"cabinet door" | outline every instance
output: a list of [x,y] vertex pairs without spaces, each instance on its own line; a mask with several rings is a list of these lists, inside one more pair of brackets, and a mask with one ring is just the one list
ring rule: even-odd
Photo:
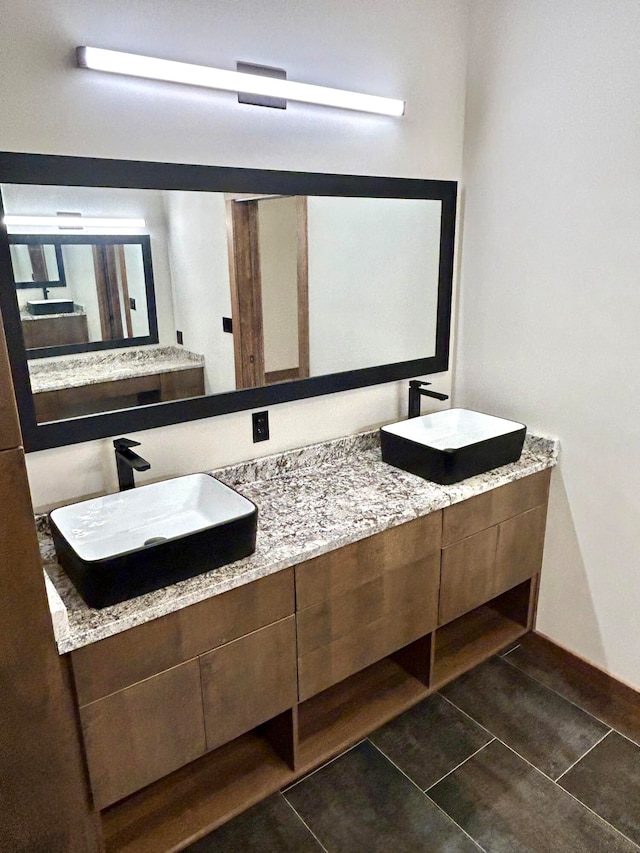
[[491,527],[443,549],[442,560],[438,624],[443,625],[494,597],[494,577],[498,531],[498,527]]
[[542,562],[547,506],[540,506],[498,525],[495,575],[493,587],[495,596],[532,577],[540,571]]
[[295,617],[291,616],[216,649],[200,657],[207,749],[211,750],[239,736],[294,706],[297,702]]
[[546,506],[539,506],[515,517],[466,538],[443,549],[439,609],[439,625],[443,625],[466,613],[536,575],[541,569],[546,513]]
[[388,570],[371,579],[297,613],[299,700],[304,700],[431,632],[436,627],[440,557],[439,552],[433,552],[417,561]]
[[529,510],[537,506],[546,505],[547,501],[551,470],[546,469],[445,508],[443,512],[443,547],[453,543]]
[[96,808],[101,809],[190,762],[206,752],[198,660],[192,660],[80,708],[80,713],[90,777]]

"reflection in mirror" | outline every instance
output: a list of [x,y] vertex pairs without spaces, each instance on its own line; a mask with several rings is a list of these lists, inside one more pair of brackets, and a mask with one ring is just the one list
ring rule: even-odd
[[[20,187],[3,186],[6,212],[23,212],[29,205],[42,212],[53,195],[57,204],[144,218],[150,236],[46,235],[9,236],[14,249],[18,240],[30,248],[60,249],[63,286],[51,297],[43,286],[44,299],[33,300],[17,289],[24,339],[29,357],[57,355],[40,364],[28,363],[38,422],[241,389],[435,355],[441,215],[440,200],[381,198],[359,198],[52,187]],[[153,264],[158,311],[159,346],[131,353],[114,351],[107,356],[65,357],[57,348],[75,343],[75,354],[83,344],[136,342],[150,334],[146,297]],[[224,317],[231,319],[232,335],[225,331]],[[16,280],[23,267],[13,264]]]
[[61,247],[50,242],[41,242],[27,236],[23,237],[15,236],[10,238],[10,251],[15,280],[16,288],[41,288],[45,290],[52,287],[65,287]]
[[[454,182],[308,174],[6,154],[0,154],[1,203],[5,214],[54,217],[54,224],[26,233],[26,226],[13,226],[8,238],[0,227],[0,294],[22,422],[29,450],[46,447],[374,384],[447,369],[456,189]],[[138,220],[135,229],[119,232],[96,230],[96,219]],[[40,175],[42,184],[30,183],[32,175]],[[78,220],[62,220],[62,210]]]

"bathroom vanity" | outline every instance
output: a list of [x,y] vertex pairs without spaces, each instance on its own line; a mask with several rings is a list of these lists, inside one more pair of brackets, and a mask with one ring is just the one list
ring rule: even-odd
[[454,678],[522,636],[533,626],[542,555],[550,472],[557,456],[554,441],[528,436],[520,461],[450,486],[439,486],[381,462],[377,433],[367,433],[216,471],[215,475],[258,504],[260,512],[257,552],[231,565],[97,612],[86,607],[58,566],[42,520],[41,551],[48,574],[64,604],[66,624],[57,624],[57,639],[74,683],[94,804],[100,812],[107,851],[166,851],[179,849],[341,751]]

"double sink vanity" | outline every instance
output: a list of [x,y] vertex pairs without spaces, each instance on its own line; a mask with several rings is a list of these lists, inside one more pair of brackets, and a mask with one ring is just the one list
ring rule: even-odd
[[528,434],[519,460],[449,485],[440,485],[383,462],[377,430],[214,471],[214,476],[258,508],[259,520],[255,552],[233,563],[97,610],[88,607],[58,564],[45,517],[38,520],[45,569],[59,599],[54,617],[58,646],[73,679],[94,805],[100,812],[107,851],[177,850],[341,751],[454,678],[525,634],[533,626],[544,536],[550,469],[556,464],[556,443]]

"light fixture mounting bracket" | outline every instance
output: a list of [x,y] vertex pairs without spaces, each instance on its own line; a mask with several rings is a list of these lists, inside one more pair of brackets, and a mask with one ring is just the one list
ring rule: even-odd
[[[253,74],[259,76],[287,80],[286,70],[284,69],[238,61],[236,64],[236,70],[242,73]],[[275,97],[238,92],[238,102],[240,103],[279,109],[287,109],[287,100]]]

